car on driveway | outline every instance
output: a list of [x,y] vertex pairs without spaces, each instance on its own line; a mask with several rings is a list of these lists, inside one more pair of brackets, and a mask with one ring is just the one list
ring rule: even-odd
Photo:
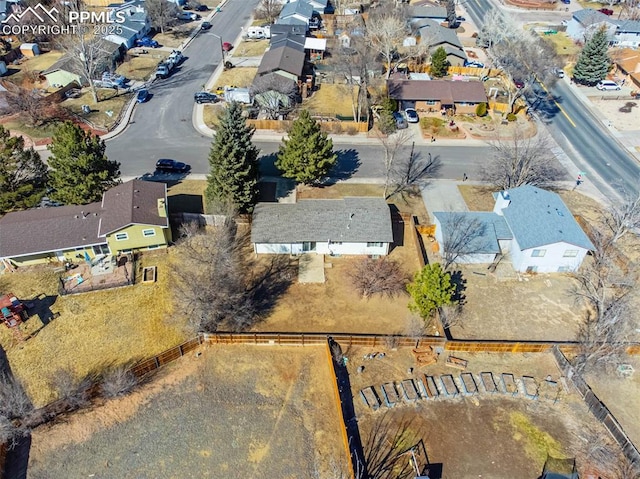
[[207,5],[201,4],[195,8],[195,11],[208,11],[209,9],[209,7]]
[[404,115],[400,112],[393,112],[393,117],[396,123],[396,128],[399,129],[404,129],[408,128],[408,124],[406,119]]
[[140,47],[144,47],[157,48],[161,45],[155,40],[154,40],[149,37],[143,37],[135,41],[135,46]]
[[194,99],[198,104],[207,103],[214,103],[218,101],[219,99],[218,95],[209,92],[203,91],[194,94]]
[[170,159],[159,159],[156,163],[156,170],[161,172],[172,173],[187,173],[191,169],[190,165]]
[[601,91],[620,90],[621,88],[622,87],[615,82],[610,80],[601,80],[596,86],[597,89]]
[[146,89],[141,89],[137,92],[136,99],[137,103],[143,103],[147,101],[149,97],[149,91]]
[[212,28],[212,24],[210,22],[206,21],[202,23],[200,28],[202,29],[200,30],[208,30]]
[[608,16],[609,16],[613,15],[614,11],[610,9],[606,8],[602,8],[598,10],[598,11]]
[[408,108],[404,110],[404,112],[408,123],[417,123],[419,122],[419,118],[418,114],[415,109],[411,108]]

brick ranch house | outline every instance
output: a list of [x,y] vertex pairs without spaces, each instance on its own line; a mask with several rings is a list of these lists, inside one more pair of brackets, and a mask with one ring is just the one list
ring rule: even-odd
[[457,114],[474,114],[478,104],[489,102],[482,82],[476,81],[423,80],[394,80],[387,81],[388,97],[399,102],[400,109],[413,108],[420,112],[429,112],[452,109]]

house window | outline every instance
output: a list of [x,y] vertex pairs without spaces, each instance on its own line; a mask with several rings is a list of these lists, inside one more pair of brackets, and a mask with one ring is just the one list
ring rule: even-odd
[[367,245],[367,247],[382,247],[383,245],[383,243],[381,242],[368,242]]
[[142,230],[143,237],[152,237],[156,235],[156,233],[155,229],[146,229]]
[[578,250],[565,250],[563,257],[577,257],[579,252]]
[[128,240],[128,233],[116,233],[115,236],[116,241],[121,241]]
[[532,252],[531,256],[534,257],[544,257],[546,253],[546,250],[542,249],[534,249]]
[[572,270],[570,266],[562,266],[558,267],[558,272],[571,272]]
[[147,250],[151,250],[158,249],[162,246],[160,245],[152,245],[147,247]]
[[93,247],[93,251],[95,255],[106,255],[110,254],[110,251],[108,245],[94,245]]
[[344,243],[342,242],[334,241],[330,241],[330,245],[341,245]]
[[425,104],[428,105],[436,105],[437,102],[434,100],[425,100]]
[[526,269],[526,273],[532,274],[530,273],[536,273],[538,267],[536,266],[528,266]]

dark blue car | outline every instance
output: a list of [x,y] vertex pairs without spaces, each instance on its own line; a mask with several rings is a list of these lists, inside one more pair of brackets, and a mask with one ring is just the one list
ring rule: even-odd
[[137,94],[136,101],[139,103],[143,103],[148,99],[149,95],[149,91],[146,89],[140,89]]
[[144,47],[157,48],[159,47],[159,43],[157,41],[145,36],[135,41],[135,46],[140,47]]

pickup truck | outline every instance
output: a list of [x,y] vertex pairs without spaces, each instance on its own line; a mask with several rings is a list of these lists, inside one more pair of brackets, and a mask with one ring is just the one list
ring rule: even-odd
[[159,64],[156,70],[155,75],[156,78],[163,79],[169,77],[175,68],[176,64],[172,61],[167,60]]

